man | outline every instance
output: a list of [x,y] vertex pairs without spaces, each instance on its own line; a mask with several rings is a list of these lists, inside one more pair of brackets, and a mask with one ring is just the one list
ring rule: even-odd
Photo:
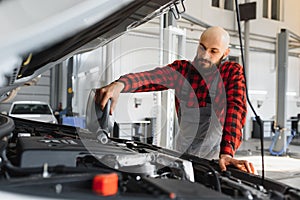
[[229,44],[230,38],[228,33],[221,27],[210,27],[201,35],[196,57],[192,62],[182,60],[176,61],[166,66],[143,72],[126,75],[108,85],[97,90],[96,95],[96,102],[99,103],[101,108],[104,108],[108,99],[112,100],[111,108],[110,112],[112,113],[116,105],[120,92],[139,92],[161,90],[170,88],[175,89],[176,99],[176,107],[180,124],[180,130],[176,137],[176,150],[193,154],[209,159],[218,158],[221,171],[225,171],[227,165],[233,165],[241,170],[252,173],[256,173],[252,164],[244,160],[238,160],[233,158],[235,152],[240,145],[242,136],[241,130],[245,122],[246,110],[245,84],[242,67],[237,63],[225,61],[230,51]]

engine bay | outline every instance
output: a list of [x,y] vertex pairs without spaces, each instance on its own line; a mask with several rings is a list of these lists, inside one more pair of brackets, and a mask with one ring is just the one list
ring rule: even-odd
[[[105,131],[92,132],[88,130],[69,126],[51,124],[1,116],[1,126],[8,125],[13,119],[13,126],[6,130],[6,133],[2,131],[1,150],[1,182],[0,190],[54,198],[73,198],[77,199],[88,198],[105,198],[109,196],[114,199],[150,199],[154,198],[167,199],[299,199],[300,191],[269,179],[262,181],[260,176],[245,173],[231,167],[225,172],[219,172],[218,161],[202,159],[188,154],[181,155],[176,152],[156,146],[139,142],[108,137]],[[106,181],[101,182],[101,187],[97,189],[95,181],[99,176]],[[106,187],[116,189],[110,193],[105,190]],[[110,182],[114,182],[114,188]]]

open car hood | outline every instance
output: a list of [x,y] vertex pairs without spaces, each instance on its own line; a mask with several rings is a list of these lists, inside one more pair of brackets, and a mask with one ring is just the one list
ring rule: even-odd
[[104,45],[127,30],[134,28],[167,10],[182,1],[174,0],[92,0],[85,1],[77,0],[56,0],[50,1],[28,0],[9,0],[0,2],[0,57],[1,61],[0,68],[0,100],[5,99],[9,91],[17,87],[25,84],[32,80],[37,76],[50,68],[75,54],[90,50]]

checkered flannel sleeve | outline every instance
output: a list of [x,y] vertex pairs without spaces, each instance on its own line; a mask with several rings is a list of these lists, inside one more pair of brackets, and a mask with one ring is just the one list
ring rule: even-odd
[[223,130],[223,134],[221,144],[221,150],[220,154],[228,154],[233,156],[240,145],[242,140],[242,129],[245,123],[246,117],[247,108],[246,101],[246,90],[245,81],[243,73],[243,68],[239,64],[231,62],[225,63],[220,72],[223,76],[223,79],[226,91],[227,99],[227,110],[225,122]]
[[124,83],[125,87],[122,91],[123,93],[132,92],[137,92],[158,91],[172,88],[175,89],[179,88],[183,83],[184,79],[181,73],[184,71],[186,66],[190,62],[184,61],[180,61],[178,60],[166,66],[162,67],[158,67],[152,70],[147,71],[138,73],[130,73],[120,77],[117,81]]

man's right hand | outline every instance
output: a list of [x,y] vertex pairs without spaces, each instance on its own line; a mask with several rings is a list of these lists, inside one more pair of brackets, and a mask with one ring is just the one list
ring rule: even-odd
[[226,171],[226,166],[228,165],[232,165],[236,167],[238,169],[242,171],[257,175],[258,174],[254,167],[254,165],[250,162],[246,160],[240,160],[233,158],[230,155],[222,154],[220,156],[219,162],[220,170],[222,171]]
[[95,102],[101,106],[99,107],[103,110],[108,100],[111,99],[111,103],[110,114],[112,114],[116,105],[120,94],[124,87],[124,83],[120,82],[112,82],[112,83],[108,85],[103,87],[96,90],[95,98]]

